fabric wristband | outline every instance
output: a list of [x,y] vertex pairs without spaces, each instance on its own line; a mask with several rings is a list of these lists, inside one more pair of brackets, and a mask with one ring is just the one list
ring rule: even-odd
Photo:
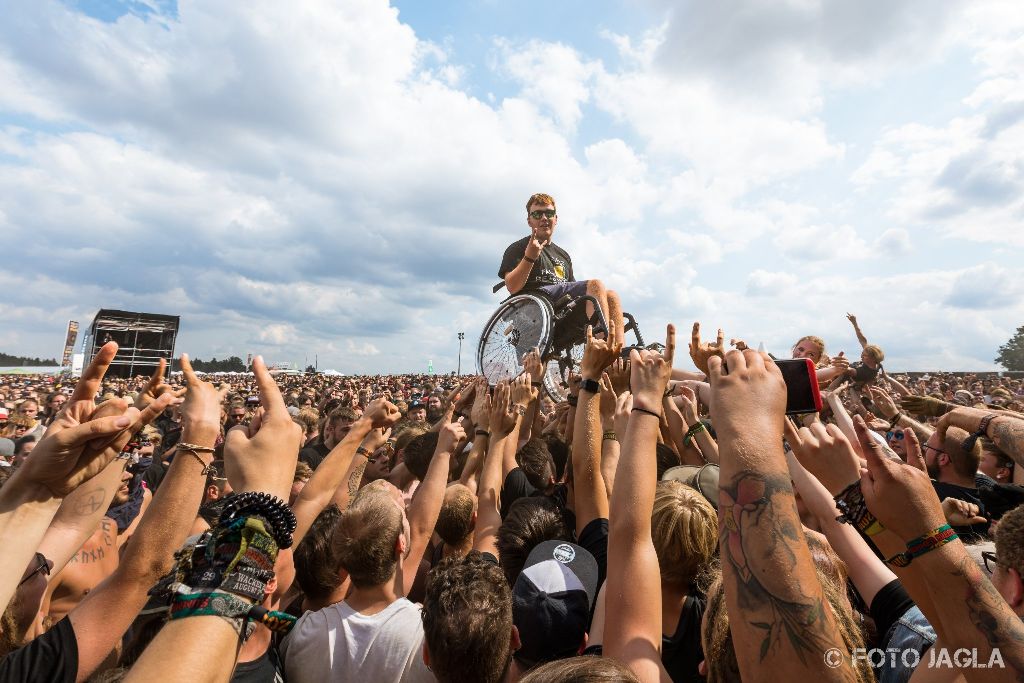
[[532,258],[529,257],[524,254],[523,259],[529,263],[534,264],[536,263],[538,259]]
[[684,446],[690,446],[691,442],[699,431],[708,429],[702,421],[696,421],[687,431],[684,437]]
[[958,536],[948,523],[934,529],[927,534],[916,538],[907,543],[907,550],[887,559],[885,563],[898,567],[906,567],[916,558],[924,555],[948,543],[958,539]]
[[861,489],[861,483],[858,479],[834,497],[837,506],[841,513],[835,520],[841,523],[848,523],[867,535],[872,536],[881,532],[884,528],[874,515],[868,510]]
[[569,405],[573,407],[577,407],[578,403],[578,397],[573,395],[568,395],[566,400]]
[[613,430],[608,430],[603,433],[603,440],[619,441],[616,432]]
[[600,392],[600,384],[597,380],[591,379],[582,379],[580,386],[581,391],[585,391],[596,394]]

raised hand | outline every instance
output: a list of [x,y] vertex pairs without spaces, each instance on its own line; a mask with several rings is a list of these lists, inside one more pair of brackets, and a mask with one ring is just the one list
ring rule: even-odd
[[889,420],[893,419],[900,411],[888,393],[879,388],[871,387],[869,389],[872,399],[882,416]]
[[617,396],[629,390],[629,386],[630,368],[628,359],[623,359],[620,355],[607,369],[607,373],[610,379],[612,387]]
[[538,259],[543,249],[550,241],[549,237],[542,240],[538,237],[538,230],[535,228],[531,228],[531,238],[525,250],[526,256],[533,259]]
[[700,322],[695,322],[692,329],[692,335],[689,347],[690,356],[696,367],[706,375],[709,375],[709,359],[715,357],[724,358],[724,336],[723,332],[720,328],[715,342],[702,343],[700,333]]
[[539,394],[538,389],[531,384],[529,373],[524,373],[512,380],[511,387],[511,400],[514,405],[526,408],[532,401],[537,399]]
[[749,438],[760,440],[767,434],[771,434],[773,439],[782,437],[787,391],[781,372],[771,358],[765,353],[749,350],[741,352],[733,350],[727,353],[728,374],[722,357],[711,356],[708,360],[711,384],[710,399],[710,408],[716,431],[728,438],[733,436],[742,441]]
[[71,397],[36,446],[31,458],[26,459],[20,468],[19,477],[20,482],[32,482],[45,488],[55,497],[63,497],[100,472],[119,454],[133,432],[159,415],[171,402],[172,396],[163,396],[140,411],[133,407],[129,409],[121,398],[96,406],[94,397],[111,362],[117,351],[117,343],[110,342],[102,347],[83,374]]
[[544,367],[542,363],[538,349],[534,348],[524,356],[523,364],[524,370],[529,376],[531,382],[542,382],[544,373]]
[[666,341],[664,353],[645,350],[632,350],[630,356],[630,384],[633,396],[634,409],[641,408],[651,412],[659,413],[667,384],[671,374],[675,348],[675,327],[669,323],[666,330]]
[[511,398],[511,390],[508,382],[503,380],[495,387],[495,391],[491,401],[491,408],[489,423],[492,439],[500,438],[509,434],[514,428],[519,414],[514,410]]
[[581,375],[585,379],[599,380],[603,372],[619,358],[622,348],[621,340],[617,339],[614,325],[609,333],[609,340],[596,339],[593,335],[592,326],[588,325],[586,329],[586,344],[581,365]]
[[489,429],[491,402],[486,379],[481,378],[477,380],[476,385],[475,397],[471,412],[471,422],[478,428],[486,431]]
[[827,490],[834,496],[860,478],[861,462],[853,448],[839,429],[830,423],[827,427],[816,421],[809,427],[803,427],[797,430],[789,419],[785,419],[785,437],[798,461],[809,473],[816,477]]
[[388,429],[399,421],[401,414],[396,406],[384,398],[380,398],[371,402],[364,413],[363,417],[371,420],[373,429]]
[[438,442],[435,453],[445,452],[452,454],[457,445],[466,435],[464,427],[458,422],[449,422],[440,429],[438,437]]
[[180,364],[186,383],[184,399],[180,409],[183,430],[195,434],[205,434],[209,431],[211,440],[215,439],[220,429],[220,416],[222,397],[221,392],[210,383],[200,380],[194,372],[187,354],[182,354]]
[[[277,384],[269,373],[261,356],[257,356],[253,361],[253,371],[259,391],[262,411],[258,411],[250,425],[234,427],[228,432],[225,444],[225,465],[228,477],[236,491],[263,491],[288,501],[298,452],[303,437],[301,427],[291,419]],[[192,372],[190,387],[192,380],[199,382]]]
[[183,396],[187,389],[183,388],[175,390],[174,388],[164,382],[164,377],[167,364],[166,359],[160,358],[158,367],[147,383],[134,397],[133,407],[141,410],[158,399],[162,395],[166,393],[171,393],[174,398],[179,398]]
[[891,530],[906,542],[929,533],[945,523],[945,516],[930,479],[926,473],[900,461],[887,458],[881,446],[868,435],[868,429],[862,418],[854,417],[854,425],[867,461],[867,469],[861,473],[862,492],[869,511],[878,519],[885,528]]

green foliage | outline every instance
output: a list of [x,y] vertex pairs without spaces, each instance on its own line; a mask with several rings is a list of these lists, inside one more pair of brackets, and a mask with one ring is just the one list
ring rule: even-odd
[[[210,373],[223,372],[245,372],[247,369],[243,360],[236,356],[232,356],[226,359],[222,360],[215,359],[215,357],[208,361],[204,361],[200,359],[190,359],[193,369],[199,372],[206,372]],[[174,364],[176,370],[180,369],[179,364],[176,360]]]
[[21,366],[41,367],[50,366],[56,366],[60,363],[55,359],[49,359],[33,358],[10,355],[5,353],[0,352],[0,367]]
[[1024,371],[1024,326],[1020,326],[1012,338],[1005,344],[999,348],[999,352],[994,361],[1011,371]]

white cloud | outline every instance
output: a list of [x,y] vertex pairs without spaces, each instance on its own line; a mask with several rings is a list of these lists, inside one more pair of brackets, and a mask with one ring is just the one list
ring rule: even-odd
[[[621,294],[649,337],[660,337],[665,322],[699,318],[782,349],[807,331],[850,343],[842,309],[857,308],[898,367],[931,362],[981,368],[1023,314],[1009,251],[1021,243],[1024,45],[1017,38],[1024,23],[1016,3],[820,2],[689,4],[646,0],[665,20],[633,36],[606,34],[618,53],[602,60],[585,53],[569,32],[557,43],[496,37],[491,85],[470,81],[480,70],[454,59],[465,33],[439,44],[424,39],[383,0],[349,3],[314,0],[293,6],[270,1],[179,3],[176,16],[151,9],[109,23],[89,18],[64,2],[23,0],[7,11],[0,32],[0,220],[11,265],[0,277],[0,345],[8,352],[56,354],[68,317],[87,322],[99,306],[182,314],[179,349],[200,357],[267,351],[268,359],[301,363],[308,357],[346,372],[456,367],[456,331],[467,332],[462,367],[469,368],[478,330],[503,295],[488,295],[503,246],[526,233],[522,202],[536,190],[557,196],[561,218],[556,240],[572,253],[579,276],[599,277]],[[894,115],[878,139],[848,141],[830,118],[829,98],[852,91],[870,104],[884,99],[894,74],[906,76],[947,58],[979,72],[966,89],[949,93],[956,112],[944,121],[924,112]],[[869,249],[902,257],[899,277],[866,277]],[[932,248],[957,256],[955,270],[913,261],[915,253]],[[959,258],[959,246],[999,245],[1007,252]],[[477,100],[469,92],[510,92]]]

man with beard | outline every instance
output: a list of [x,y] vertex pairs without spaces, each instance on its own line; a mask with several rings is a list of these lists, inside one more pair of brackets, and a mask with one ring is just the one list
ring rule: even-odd
[[[934,432],[921,447],[927,470],[939,499],[952,498],[960,499],[979,506],[979,515],[987,517],[985,507],[980,498],[976,483],[976,477],[981,457],[981,445],[975,440],[968,441],[969,449],[964,448],[969,435],[966,431],[955,427],[950,427],[943,436],[939,431]],[[972,534],[987,534],[989,522],[963,527],[954,527],[956,534],[970,538]]]

